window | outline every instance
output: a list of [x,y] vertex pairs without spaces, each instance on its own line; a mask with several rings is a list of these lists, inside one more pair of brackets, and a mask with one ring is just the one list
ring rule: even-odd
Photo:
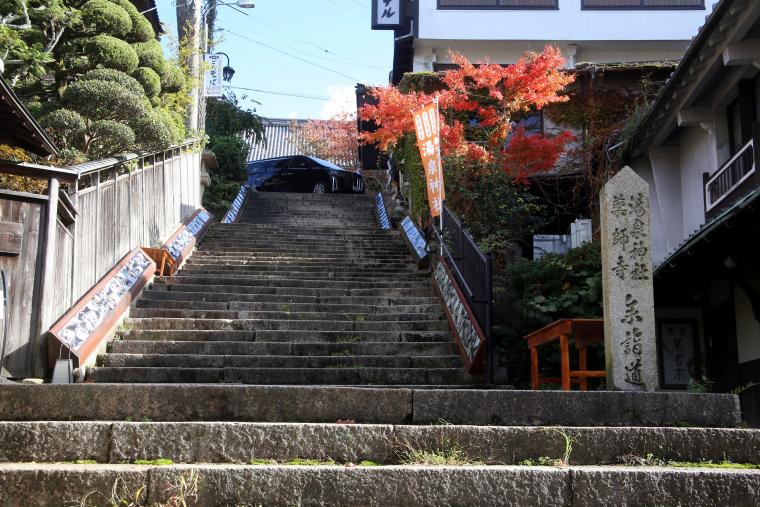
[[438,10],[461,10],[465,9],[480,10],[505,9],[558,9],[558,0],[438,0]]
[[670,10],[705,9],[705,4],[704,0],[582,0],[582,9],[613,10],[617,9],[626,10],[636,9],[655,10],[661,9],[664,10]]

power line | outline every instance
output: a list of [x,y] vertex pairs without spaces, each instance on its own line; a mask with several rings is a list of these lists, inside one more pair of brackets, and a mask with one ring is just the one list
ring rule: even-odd
[[[322,46],[317,44],[312,40],[305,39],[286,30],[252,15],[248,16],[255,21],[271,28],[293,39],[337,57],[342,58],[354,63],[370,67],[381,68],[385,68],[385,66],[377,66],[368,64],[350,57],[343,53],[334,51],[327,46]],[[373,57],[378,56],[367,53],[360,53],[342,50],[347,53],[350,52],[354,54]],[[269,34],[270,36],[274,36],[274,34]]]
[[361,82],[362,80],[357,78],[324,66],[292,54],[269,45],[234,32],[224,29],[228,33],[274,51],[280,53],[321,69],[352,80],[356,82]]
[[326,0],[329,2],[348,12],[349,12],[356,16],[369,21],[369,17],[358,13],[355,11],[333,0]]
[[[377,66],[368,64],[351,59],[347,57],[342,57],[326,50],[324,52],[337,58],[330,58],[320,54],[311,53],[299,48],[288,45],[280,41],[276,43],[285,48],[290,49],[300,54],[323,60],[331,63],[344,64],[347,62],[354,64],[372,68],[387,68],[384,66]],[[276,38],[281,38],[283,37],[272,34],[259,32],[259,35],[263,35]],[[313,43],[309,46],[316,47]]]
[[[325,96],[320,96],[302,93],[292,93],[258,89],[243,87],[227,85],[226,84],[226,88],[262,93],[281,96],[301,98],[305,99],[325,101],[334,100],[329,97]],[[354,102],[348,99],[340,100],[342,102]]]

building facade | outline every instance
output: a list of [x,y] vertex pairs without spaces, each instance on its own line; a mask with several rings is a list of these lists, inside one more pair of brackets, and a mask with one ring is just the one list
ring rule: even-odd
[[[391,81],[396,85],[405,72],[435,71],[445,68],[451,61],[448,55],[449,48],[458,52],[472,61],[488,60],[494,63],[514,63],[526,50],[540,51],[547,43],[561,47],[570,67],[579,62],[594,63],[658,61],[677,60],[682,56],[696,30],[704,21],[706,13],[705,0],[393,0],[389,2],[377,0],[373,13],[373,27],[377,29],[394,29],[396,37]],[[393,13],[397,9],[401,16],[383,24],[382,16],[388,10],[387,3]]]
[[658,317],[666,334],[668,325],[684,329],[693,341],[688,358],[690,378],[705,376],[715,389],[726,391],[738,389],[741,393],[746,417],[753,425],[760,425],[760,388],[751,385],[760,381],[760,205],[760,181],[756,168],[760,136],[760,2],[748,0],[721,0],[698,34],[637,133],[631,155],[631,167],[649,182],[652,208],[653,260],[655,264],[655,300]]

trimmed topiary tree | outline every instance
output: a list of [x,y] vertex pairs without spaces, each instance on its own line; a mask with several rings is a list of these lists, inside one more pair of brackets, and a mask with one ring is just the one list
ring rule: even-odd
[[159,75],[152,69],[145,67],[140,67],[131,75],[141,84],[145,94],[150,98],[157,97],[161,91],[161,81]]
[[107,0],[88,0],[81,8],[81,31],[84,33],[89,33],[93,34],[104,33],[119,37],[125,36],[132,31],[133,27],[132,19],[125,9],[111,1]]
[[163,70],[164,66],[164,60],[163,51],[159,42],[154,39],[144,42],[139,42],[132,45],[139,58],[139,66],[149,68],[160,74]]

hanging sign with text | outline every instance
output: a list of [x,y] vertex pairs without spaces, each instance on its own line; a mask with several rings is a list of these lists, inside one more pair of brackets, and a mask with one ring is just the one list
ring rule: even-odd
[[206,64],[205,85],[204,94],[207,97],[220,97],[224,95],[223,84],[223,62],[221,54],[205,54],[204,60]]
[[402,24],[402,16],[403,0],[372,0],[372,29],[377,30],[387,30],[401,28]]
[[431,216],[436,217],[441,215],[445,197],[442,165],[440,151],[439,119],[438,104],[434,101],[413,112],[418,145],[426,178],[427,192]]

